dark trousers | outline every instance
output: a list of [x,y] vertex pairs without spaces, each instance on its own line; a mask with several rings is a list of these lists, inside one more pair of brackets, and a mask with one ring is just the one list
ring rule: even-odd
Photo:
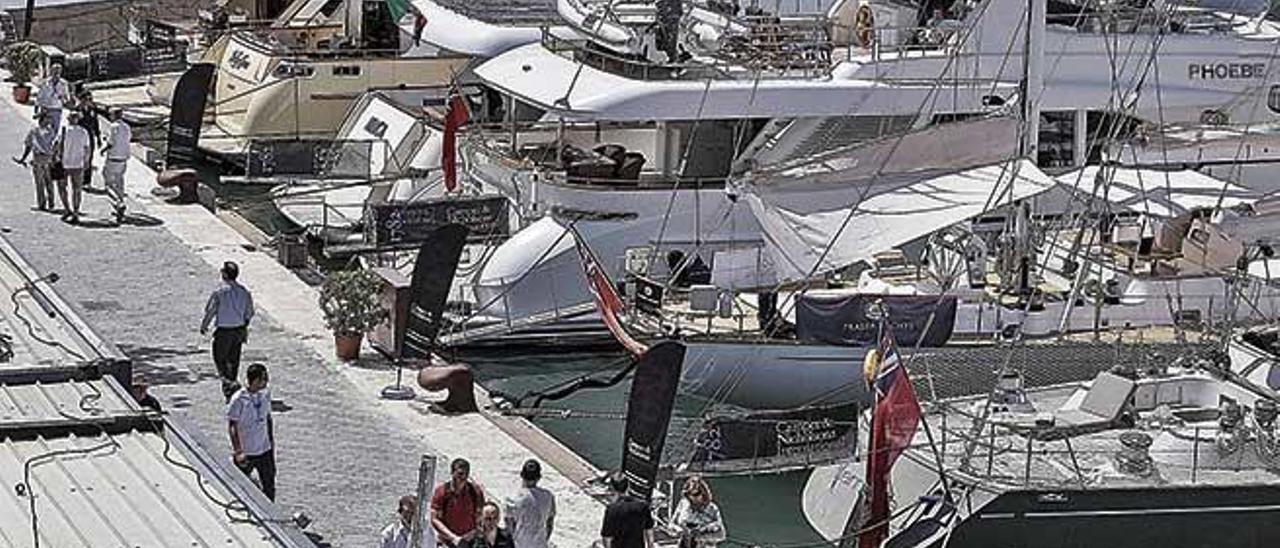
[[236,463],[236,465],[246,477],[251,477],[252,472],[256,470],[262,491],[268,499],[275,501],[275,479],[276,469],[274,455],[274,448],[260,455],[246,456],[243,463]]
[[217,328],[214,333],[212,348],[213,359],[219,375],[223,380],[224,395],[228,400],[235,390],[237,383],[241,354],[241,349],[246,337],[246,330],[243,326],[236,328]]

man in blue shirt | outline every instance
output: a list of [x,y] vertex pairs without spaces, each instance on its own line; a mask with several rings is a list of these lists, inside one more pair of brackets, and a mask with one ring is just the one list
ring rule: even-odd
[[202,335],[207,334],[210,322],[215,324],[212,349],[213,359],[218,372],[222,379],[222,385],[225,398],[229,399],[239,388],[237,380],[242,345],[247,341],[248,325],[254,314],[254,308],[251,293],[237,281],[238,275],[238,264],[229,261],[224,263],[221,272],[223,285],[210,295],[200,329]]

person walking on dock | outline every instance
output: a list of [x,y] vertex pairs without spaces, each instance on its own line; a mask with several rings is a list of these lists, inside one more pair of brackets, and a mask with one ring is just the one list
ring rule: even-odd
[[541,465],[536,460],[530,459],[524,463],[520,473],[523,485],[517,494],[507,500],[506,519],[506,527],[513,537],[516,548],[548,548],[550,536],[552,534],[556,509],[554,495],[548,490],[537,485],[541,477]]
[[123,220],[125,208],[124,178],[128,160],[130,156],[131,129],[123,119],[123,111],[118,108],[112,108],[109,115],[110,125],[108,136],[102,150],[104,156],[103,177],[107,192],[113,203],[115,215],[118,222]]
[[516,548],[513,539],[509,532],[499,527],[500,517],[500,512],[497,504],[493,502],[485,502],[480,513],[480,523],[474,534],[460,543],[460,548]]
[[91,140],[89,134],[79,123],[81,114],[75,110],[68,114],[68,125],[62,129],[60,161],[64,177],[57,179],[58,190],[64,209],[63,220],[76,224],[80,219],[80,208],[83,194],[84,176],[92,148]]
[[54,207],[54,190],[50,168],[52,164],[54,147],[57,139],[57,132],[48,113],[38,113],[36,126],[29,130],[25,139],[24,150],[20,158],[13,158],[13,161],[21,165],[27,165],[27,160],[30,155],[30,166],[36,190],[36,208],[41,211],[52,211]]
[[254,315],[254,307],[252,295],[238,280],[239,269],[236,263],[228,261],[223,264],[221,271],[223,285],[211,293],[206,305],[203,319],[200,328],[200,333],[206,336],[210,323],[214,324],[212,355],[215,366],[222,381],[223,392],[228,401],[237,388],[237,382],[242,346],[247,340],[249,324]]
[[431,501],[432,523],[442,544],[451,547],[456,547],[475,530],[477,513],[486,504],[483,489],[469,478],[470,463],[461,457],[450,462],[451,479],[437,487]]
[[36,114],[46,113],[50,116],[55,132],[61,129],[63,109],[71,105],[72,99],[70,91],[70,84],[62,76],[63,65],[54,62],[49,68],[49,75],[40,85],[35,97]]
[[[409,548],[411,539],[413,521],[414,515],[418,508],[416,495],[405,495],[400,498],[397,507],[397,519],[382,530],[379,548]],[[420,539],[419,548],[436,548],[437,544],[433,528],[429,522],[424,522],[421,526],[422,530]]]
[[607,507],[600,532],[604,548],[654,548],[654,539],[653,532],[654,522],[650,505],[645,501],[627,494],[629,481],[622,471],[616,471],[609,477],[608,482],[615,498]]
[[264,364],[254,363],[247,368],[247,385],[236,392],[231,398],[227,408],[228,430],[233,450],[233,462],[248,478],[256,470],[262,491],[270,500],[275,501],[275,483],[274,434],[271,413],[271,398],[268,386],[268,373]]

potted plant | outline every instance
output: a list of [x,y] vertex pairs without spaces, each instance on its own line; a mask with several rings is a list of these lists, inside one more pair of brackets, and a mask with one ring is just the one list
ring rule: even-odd
[[18,103],[25,104],[29,101],[31,89],[28,85],[32,80],[43,63],[45,54],[37,43],[26,41],[10,44],[4,51],[8,69],[11,74],[11,79],[14,83],[13,96]]
[[349,361],[358,358],[363,335],[372,330],[389,316],[380,300],[381,282],[378,276],[371,271],[361,269],[330,273],[320,290],[319,304],[324,314],[327,327],[334,333],[337,357]]

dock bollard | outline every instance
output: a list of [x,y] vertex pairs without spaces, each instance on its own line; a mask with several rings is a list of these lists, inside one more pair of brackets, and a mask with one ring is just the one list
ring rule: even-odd
[[474,393],[474,377],[468,366],[458,364],[432,365],[428,362],[418,373],[418,383],[424,390],[433,391],[447,389],[449,393],[447,398],[438,405],[446,412],[453,413],[461,413],[478,411]]

